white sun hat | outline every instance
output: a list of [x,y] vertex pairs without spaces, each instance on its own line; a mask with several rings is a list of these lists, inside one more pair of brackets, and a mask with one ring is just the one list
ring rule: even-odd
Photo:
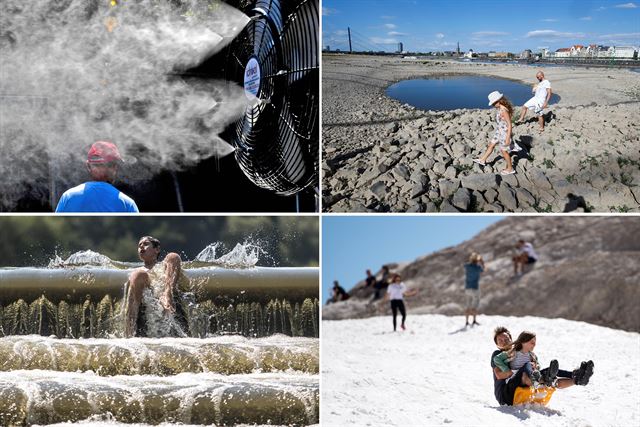
[[498,91],[493,91],[488,95],[489,103],[488,105],[491,106],[496,102],[503,97],[503,94]]

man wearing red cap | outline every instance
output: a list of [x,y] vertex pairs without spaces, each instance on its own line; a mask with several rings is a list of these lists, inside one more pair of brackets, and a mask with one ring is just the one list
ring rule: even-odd
[[63,194],[56,208],[56,212],[139,212],[136,203],[130,198],[112,185],[116,177],[118,166],[122,159],[115,144],[105,141],[98,141],[92,145],[88,153],[87,168],[92,180],[70,189]]

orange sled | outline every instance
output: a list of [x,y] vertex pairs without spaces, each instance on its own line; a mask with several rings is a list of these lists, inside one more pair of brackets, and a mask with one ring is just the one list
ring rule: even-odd
[[537,404],[546,406],[551,398],[556,389],[554,387],[540,386],[538,388],[530,387],[517,387],[514,396],[513,405],[532,404]]

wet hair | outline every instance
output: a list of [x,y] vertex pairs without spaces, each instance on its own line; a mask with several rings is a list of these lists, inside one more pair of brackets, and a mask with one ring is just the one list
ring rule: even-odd
[[522,348],[523,343],[527,342],[536,337],[536,334],[532,332],[527,331],[523,331],[513,343],[513,350],[516,351],[520,351]]
[[333,282],[333,286],[334,288],[339,286],[339,284],[338,280],[334,280]]
[[401,279],[401,278],[400,274],[394,274],[392,280],[393,281],[395,281],[397,279]]
[[151,236],[144,236],[139,239],[139,242],[146,239],[147,240],[149,240],[153,247],[156,248],[160,248],[160,241],[157,239]]
[[382,268],[383,271],[387,271],[387,272],[389,271],[389,267],[385,265],[383,265]]
[[494,333],[494,342],[497,346],[497,336],[503,333],[506,333],[509,337],[510,341],[512,338],[510,331],[507,328],[503,326],[498,326],[500,327],[495,328]]
[[510,117],[514,116],[513,115],[514,109],[511,103],[506,97],[507,96],[503,96],[493,105],[500,105],[506,108]]

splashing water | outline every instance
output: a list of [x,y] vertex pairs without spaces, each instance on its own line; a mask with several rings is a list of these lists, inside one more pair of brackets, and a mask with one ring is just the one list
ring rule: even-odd
[[55,259],[50,260],[47,268],[64,268],[78,266],[86,267],[87,266],[112,267],[112,260],[106,256],[91,250],[86,250],[74,253],[65,260],[63,260],[57,253],[54,258]]
[[97,139],[111,139],[118,145],[128,163],[138,162],[123,169],[120,178],[131,183],[147,179],[162,170],[180,170],[208,157],[228,155],[233,148],[216,136],[243,113],[247,101],[242,88],[220,81],[202,80],[188,82],[172,74],[196,65],[220,50],[241,31],[249,20],[244,14],[218,1],[188,0],[177,2],[166,0],[150,0],[119,2],[103,0],[32,0],[3,0],[0,27],[0,156],[0,205],[10,209],[25,194],[44,199],[57,196],[68,187],[87,180],[83,165],[89,145]]
[[219,242],[210,244],[197,255],[194,261],[201,263],[218,266],[226,268],[251,268],[256,266],[259,260],[259,254],[264,251],[260,247],[248,242],[239,243],[229,252],[217,258],[216,253],[221,244]]

